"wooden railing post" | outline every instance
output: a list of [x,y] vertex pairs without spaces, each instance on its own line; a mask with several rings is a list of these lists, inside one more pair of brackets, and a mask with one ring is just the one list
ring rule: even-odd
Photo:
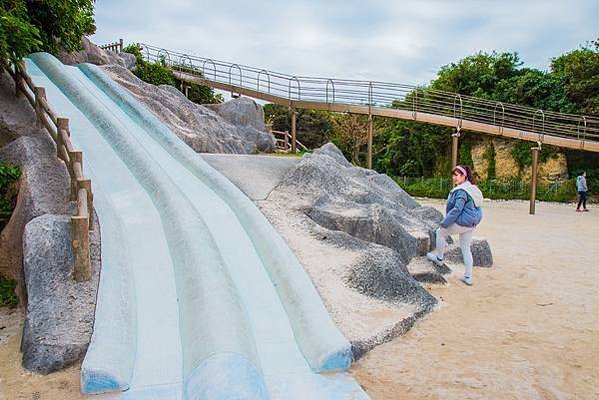
[[369,114],[368,119],[368,141],[367,162],[367,167],[368,169],[372,169],[373,143],[373,118],[372,114]]
[[529,214],[534,215],[536,210],[536,196],[537,184],[538,162],[539,152],[541,148],[541,143],[538,143],[537,147],[531,147],[532,155],[532,159],[531,192],[530,203]]
[[[69,122],[68,118],[61,118],[56,116],[47,101],[45,89],[41,87],[35,87],[31,78],[27,75],[24,64],[18,64],[14,66],[16,72],[9,71],[14,80],[17,93],[21,90],[34,108],[38,124],[47,130],[57,147],[57,156],[65,162],[70,176],[72,199],[77,202],[77,214],[71,217],[71,243],[74,257],[73,278],[77,281],[89,280],[91,276],[91,266],[89,248],[89,231],[93,229],[93,194],[90,180],[85,178],[83,174],[83,161],[82,152],[74,150],[70,139]],[[27,88],[33,89],[34,96],[30,95]]]
[[93,195],[91,183],[90,179],[79,180],[78,183],[79,187],[86,189],[87,205],[88,221],[89,219],[88,226],[89,230],[93,230],[94,228],[93,200]]
[[123,39],[121,39],[123,38],[119,39],[119,53],[122,53],[123,51]]
[[71,217],[71,237],[74,260],[73,273],[74,280],[78,282],[90,280],[91,276],[91,265],[89,249],[89,220],[86,214],[87,206],[87,196],[83,188],[79,190],[77,198],[78,206],[78,215]]
[[292,112],[291,117],[291,153],[294,154],[296,153],[296,128],[297,116],[297,112],[296,110],[292,108],[291,111]]
[[285,133],[284,139],[285,149],[286,151],[290,150],[289,135],[290,137],[290,135],[288,131],[283,132]]
[[41,87],[36,87],[34,88],[35,100],[35,110],[38,124],[42,127],[44,126],[43,123],[42,118],[44,118],[44,110],[42,104],[42,99],[46,100],[46,95],[45,88]]

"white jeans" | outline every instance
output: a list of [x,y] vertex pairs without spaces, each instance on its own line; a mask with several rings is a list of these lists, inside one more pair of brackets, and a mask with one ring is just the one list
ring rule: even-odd
[[459,242],[465,265],[465,271],[464,276],[470,278],[472,277],[473,269],[473,260],[471,250],[470,248],[475,228],[473,227],[464,227],[454,223],[453,223],[446,228],[440,227],[436,232],[436,249],[432,252],[439,257],[437,258],[442,258],[447,246],[446,241],[446,237],[452,235],[459,234]]

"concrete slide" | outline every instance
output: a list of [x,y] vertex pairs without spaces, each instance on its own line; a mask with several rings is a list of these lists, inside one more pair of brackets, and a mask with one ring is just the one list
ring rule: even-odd
[[35,53],[26,60],[27,70],[37,86],[45,87],[49,102],[59,116],[69,117],[73,144],[84,153],[84,174],[92,179],[95,207],[99,217],[102,235],[102,268],[92,340],[82,366],[81,381],[83,392],[105,399],[363,399],[367,397],[358,384],[345,372],[351,364],[351,346],[335,327],[309,277],[282,239],[250,200],[191,149],[126,91],[93,65],[66,66],[47,53]]

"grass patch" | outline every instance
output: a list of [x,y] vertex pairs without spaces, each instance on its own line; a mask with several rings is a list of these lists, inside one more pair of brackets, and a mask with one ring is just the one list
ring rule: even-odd
[[17,297],[15,293],[16,284],[15,280],[5,278],[0,275],[0,307],[5,307],[14,308],[18,306],[19,302]]

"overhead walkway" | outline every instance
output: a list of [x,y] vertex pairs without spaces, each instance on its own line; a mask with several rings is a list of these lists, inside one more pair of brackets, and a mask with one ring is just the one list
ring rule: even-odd
[[140,44],[145,58],[150,61],[163,61],[172,68],[176,78],[182,81],[200,84],[296,109],[308,109],[379,116],[427,123],[456,128],[457,132],[470,131],[574,149],[599,152],[599,117],[558,113],[409,85],[372,81],[294,76],[258,68],[191,55],[164,49],[148,44]]

